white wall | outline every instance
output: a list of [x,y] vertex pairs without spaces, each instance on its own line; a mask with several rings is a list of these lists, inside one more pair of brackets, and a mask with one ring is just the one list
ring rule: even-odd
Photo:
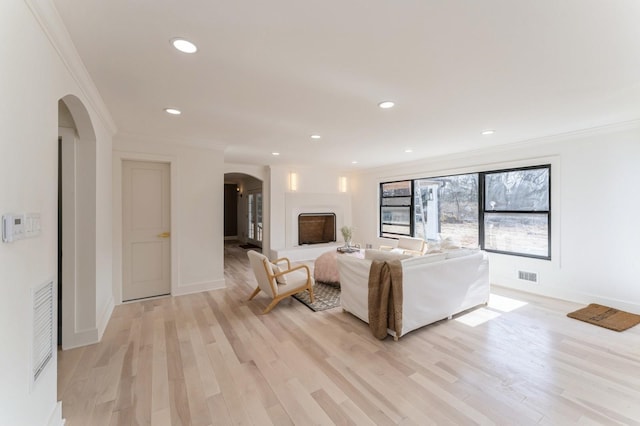
[[[0,158],[4,159],[0,172],[0,212],[37,212],[41,214],[42,232],[39,237],[7,244],[0,242],[0,326],[3,348],[0,352],[0,425],[46,425],[61,424],[60,406],[57,402],[57,358],[50,363],[34,386],[30,389],[32,319],[31,288],[57,276],[57,166],[58,100],[68,94],[76,95],[87,108],[96,136],[96,163],[97,207],[109,205],[111,192],[110,171],[111,156],[103,153],[111,151],[110,121],[94,109],[97,101],[88,98],[90,92],[81,76],[72,76],[68,63],[63,62],[29,7],[33,3],[20,0],[3,0],[0,4],[0,60],[0,91],[5,101],[0,104]],[[106,306],[110,297],[111,264],[110,211],[96,216],[96,257],[100,258],[97,264],[96,299],[91,302],[99,306]],[[48,2],[41,0],[42,8],[47,9]]]
[[[640,227],[638,217],[640,206],[637,185],[640,180],[640,122],[525,143],[510,148],[506,147],[367,171],[359,174],[352,182],[354,193],[353,207],[354,223],[359,230],[366,233],[365,242],[378,246],[383,240],[378,237],[378,191],[380,182],[408,178],[431,177],[466,172],[551,163],[552,197],[552,260],[548,261],[496,254],[490,254],[491,283],[583,303],[593,302],[606,304],[640,313],[640,286],[636,283],[640,270]],[[539,273],[539,283],[533,284],[515,279],[517,269]]]
[[117,137],[114,143],[113,184],[113,212],[113,290],[118,304],[122,299],[122,160],[156,161],[171,163],[171,221],[172,295],[179,295],[225,287],[223,264],[224,224],[224,176],[223,156],[221,151],[178,145],[172,145],[133,140],[125,137]]

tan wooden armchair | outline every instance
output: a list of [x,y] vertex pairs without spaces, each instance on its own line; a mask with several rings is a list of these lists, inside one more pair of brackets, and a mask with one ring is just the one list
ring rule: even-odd
[[[264,291],[267,295],[273,299],[263,312],[263,314],[270,312],[282,299],[307,289],[312,303],[314,301],[313,288],[313,282],[308,266],[304,265],[296,266],[292,268],[289,259],[285,258],[278,259],[272,263],[266,256],[251,249],[247,254],[258,285],[248,300],[252,300],[260,291]],[[279,267],[278,263],[286,263],[286,269],[283,265]]]

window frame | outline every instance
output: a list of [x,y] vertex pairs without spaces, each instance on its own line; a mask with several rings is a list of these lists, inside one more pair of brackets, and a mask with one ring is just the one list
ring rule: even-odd
[[[552,209],[551,200],[552,176],[551,171],[551,164],[540,165],[479,172],[479,239],[480,247],[487,252],[539,259],[546,260],[551,260],[551,232],[552,220],[551,213]],[[548,181],[548,210],[486,210],[486,175],[531,170],[537,170],[539,169],[547,169],[549,178]],[[509,251],[490,249],[486,249],[485,213],[494,214],[499,214],[546,215],[547,221],[547,256]]]
[[[415,180],[435,179],[463,174],[478,174],[478,242],[482,250],[493,253],[544,260],[551,260],[552,250],[552,169],[551,164],[547,163],[538,165],[472,172],[449,175],[407,179],[379,182],[379,238],[395,238],[406,235],[389,232],[383,232],[383,225],[388,223],[382,221],[382,210],[385,198],[399,198],[400,196],[387,197],[383,196],[383,185],[401,182],[410,182],[410,206],[401,205],[397,207],[410,207],[410,236],[415,236]],[[548,210],[486,210],[486,176],[494,174],[530,170],[548,169]],[[485,214],[502,214],[545,215],[547,220],[547,255],[540,255],[503,250],[487,249],[486,244]]]
[[[414,234],[415,221],[413,216],[414,206],[414,190],[415,188],[414,179],[404,179],[400,180],[384,182],[380,182],[379,187],[379,236],[385,238],[398,238],[394,236],[413,236]],[[382,220],[383,214],[382,216],[383,207],[394,207],[409,208],[409,234],[403,234],[383,231],[383,225],[393,225],[393,223],[385,222]],[[410,185],[410,192],[408,195],[398,196],[383,196],[383,186],[390,184],[399,183],[401,182],[408,182]],[[392,199],[394,198],[409,198],[410,201],[409,205],[384,205],[383,200],[386,199]]]

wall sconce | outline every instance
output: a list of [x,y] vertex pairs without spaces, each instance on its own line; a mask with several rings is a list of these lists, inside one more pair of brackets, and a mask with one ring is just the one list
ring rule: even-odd
[[347,178],[346,176],[342,176],[340,177],[339,178],[339,192],[343,193],[347,192]]
[[289,190],[292,191],[297,191],[298,189],[298,180],[297,173],[293,172],[290,172],[289,175]]
[[241,197],[242,199],[242,195],[243,195],[240,187],[238,186],[236,186],[236,190],[240,198]]

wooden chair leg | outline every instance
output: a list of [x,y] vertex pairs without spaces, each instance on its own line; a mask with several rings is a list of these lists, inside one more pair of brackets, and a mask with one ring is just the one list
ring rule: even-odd
[[282,299],[280,298],[275,298],[265,309],[262,313],[262,314],[266,314],[270,312],[279,302]]
[[253,292],[248,300],[252,300],[260,291],[260,287],[258,286]]
[[309,296],[310,294],[310,299],[311,303],[314,303],[314,296],[313,287],[311,284],[308,286]]

